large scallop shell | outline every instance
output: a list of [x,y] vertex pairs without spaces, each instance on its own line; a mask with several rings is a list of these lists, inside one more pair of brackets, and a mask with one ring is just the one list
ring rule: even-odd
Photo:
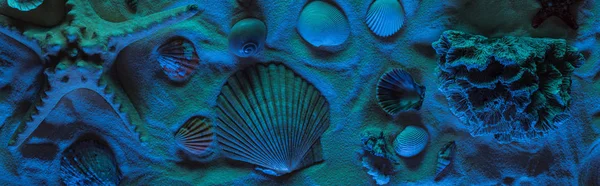
[[394,149],[399,156],[404,157],[411,157],[416,155],[420,153],[426,146],[428,142],[428,133],[423,128],[415,126],[407,126],[396,138],[394,141]]
[[41,5],[44,1],[45,0],[7,0],[8,5],[11,7],[21,11],[29,11],[34,9]]
[[104,144],[93,140],[84,140],[76,143],[66,150],[61,161],[60,174],[62,180],[65,185],[118,185],[121,179],[121,175],[114,155],[110,148]]
[[194,45],[189,40],[182,38],[176,38],[168,41],[157,49],[158,54],[157,59],[163,71],[168,77],[170,79],[176,82],[181,82],[185,81],[190,78],[192,74],[196,71],[199,66],[199,58],[196,52]]
[[192,154],[197,155],[203,157],[207,157],[214,154],[214,150],[215,136],[212,124],[206,118],[200,117],[192,117],[176,132],[175,137],[176,143],[181,147]]
[[419,110],[422,104],[425,92],[425,87],[417,84],[409,73],[401,69],[395,69],[384,74],[380,79],[377,86],[377,96],[378,104],[389,114],[394,115],[400,113],[398,112],[414,109]]
[[455,153],[456,145],[454,141],[452,141],[447,143],[442,147],[438,153],[438,156],[436,168],[435,179],[438,179],[441,173],[452,163]]
[[405,17],[405,13],[402,6],[398,0],[376,0],[370,7],[368,11],[366,21],[369,28],[377,35],[383,37],[387,37],[392,35],[396,33],[402,27]]
[[321,136],[329,126],[329,109],[328,102],[315,87],[288,68],[281,64],[274,64],[264,65],[260,64],[235,73],[229,78],[217,99],[218,131],[218,142],[222,148],[224,155],[230,158],[262,166],[261,170],[268,174],[277,175],[282,175],[313,164],[322,160],[320,141]]
[[267,29],[265,25],[261,20],[254,18],[247,18],[238,22],[233,26],[230,34],[228,38],[229,42],[229,48],[231,52],[240,57],[248,57],[253,56],[257,53],[263,49],[266,38],[267,33]]
[[326,46],[337,46],[342,44],[346,41],[350,34],[350,27],[346,16],[336,7],[328,3],[321,1],[314,1],[305,6],[300,15],[297,25],[297,29],[302,38],[315,47]]

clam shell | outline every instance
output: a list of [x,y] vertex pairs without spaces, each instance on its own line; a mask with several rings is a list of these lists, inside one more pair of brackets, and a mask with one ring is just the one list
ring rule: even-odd
[[93,140],[85,140],[77,142],[66,150],[61,161],[60,172],[61,179],[65,185],[118,185],[121,179],[121,175],[114,155],[110,148],[103,143]]
[[180,147],[193,154],[198,156],[207,157],[215,153],[213,151],[215,140],[215,136],[212,124],[206,118],[200,117],[193,117],[188,120],[176,133],[174,137],[177,143]]
[[447,143],[442,147],[438,153],[438,156],[436,168],[435,179],[439,179],[440,174],[451,164],[454,158],[455,153],[456,145],[454,141],[452,141]]
[[315,87],[287,67],[281,64],[260,64],[235,73],[229,78],[223,87],[217,100],[218,136],[218,142],[225,156],[237,160],[259,165],[261,170],[267,174],[280,175],[288,173],[313,164],[322,161],[320,137],[329,126],[329,109],[328,102]]
[[34,9],[40,6],[44,1],[45,0],[7,0],[8,5],[12,8],[14,8],[21,11],[29,11]]
[[407,126],[396,138],[394,141],[394,149],[396,153],[402,157],[412,157],[420,153],[426,146],[428,142],[428,133],[423,128],[415,126]]
[[264,44],[266,39],[267,29],[265,25],[261,20],[253,18],[247,18],[238,22],[233,26],[230,34],[228,38],[229,42],[229,48],[231,52],[240,57],[248,57],[256,55],[260,51],[264,48]]
[[399,112],[414,109],[419,110],[422,104],[425,93],[425,87],[417,84],[409,73],[401,69],[395,69],[384,74],[380,79],[377,86],[377,97],[378,103],[384,111],[392,115],[398,114]]
[[405,13],[402,6],[398,0],[376,0],[370,7],[368,11],[366,21],[369,28],[377,35],[383,37],[387,37],[392,35],[399,31],[402,26],[404,22],[405,17]]
[[176,38],[168,41],[162,45],[157,49],[157,60],[164,72],[168,77],[170,79],[176,82],[181,82],[185,81],[190,78],[192,74],[196,71],[199,65],[199,58],[196,52],[194,45],[189,40],[182,38]]
[[346,41],[350,34],[350,27],[346,16],[336,7],[328,3],[321,1],[314,1],[305,6],[299,17],[297,28],[298,32],[305,41],[316,47],[325,46],[337,46],[342,44]]

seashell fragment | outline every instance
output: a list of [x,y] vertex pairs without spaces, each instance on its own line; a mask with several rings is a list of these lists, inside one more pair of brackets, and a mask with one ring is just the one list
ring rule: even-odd
[[14,8],[21,11],[29,11],[34,9],[40,6],[44,1],[45,0],[7,0],[8,5],[12,8]]
[[215,140],[215,136],[212,125],[209,123],[208,119],[201,117],[193,117],[188,120],[176,133],[174,137],[178,145],[189,152],[195,155],[206,157],[214,154],[213,149],[212,150]]
[[194,46],[189,40],[181,38],[175,38],[177,39],[172,39],[160,46],[157,50],[158,54],[157,59],[163,71],[168,77],[170,79],[176,82],[181,82],[185,81],[190,78],[192,74],[196,71],[199,65],[199,58],[197,54]]
[[326,46],[337,46],[342,44],[346,41],[350,34],[350,28],[349,23],[345,15],[336,7],[328,3],[321,1],[314,1],[305,6],[299,17],[297,25],[297,29],[302,38],[315,47]]
[[219,122],[217,126],[218,142],[222,149],[225,156],[233,159],[250,163],[260,166],[259,170],[272,175],[282,175],[311,165],[322,160],[320,137],[329,126],[329,109],[328,102],[315,87],[288,68],[280,64],[260,64],[238,72],[231,76],[223,87],[217,101],[217,117]]
[[395,69],[384,74],[380,79],[377,86],[377,97],[378,103],[388,114],[395,115],[402,111],[413,109],[419,110],[422,104],[425,93],[425,87],[417,84],[409,73],[401,69]]
[[438,179],[440,175],[452,162],[454,157],[456,145],[454,141],[452,141],[447,143],[442,147],[438,153],[438,156],[436,168],[435,179]]
[[383,37],[387,37],[392,35],[399,31],[403,24],[405,17],[405,13],[402,6],[398,0],[376,0],[370,7],[368,11],[366,21],[369,28],[377,35]]
[[60,174],[62,180],[65,185],[118,185],[121,179],[121,175],[114,155],[110,148],[100,142],[92,140],[85,140],[76,143],[66,150],[61,161]]
[[394,141],[394,149],[396,153],[402,157],[412,157],[420,153],[426,146],[428,142],[428,133],[423,128],[415,126],[407,126],[396,138]]
[[229,48],[231,52],[240,57],[248,57],[253,56],[263,49],[266,38],[267,33],[267,29],[265,25],[261,20],[254,18],[247,18],[238,22],[232,27],[231,32],[228,38],[229,42]]

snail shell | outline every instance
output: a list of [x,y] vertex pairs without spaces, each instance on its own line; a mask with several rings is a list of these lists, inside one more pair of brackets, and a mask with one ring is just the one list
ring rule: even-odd
[[248,57],[253,56],[257,53],[263,49],[264,45],[266,39],[267,31],[265,24],[260,20],[255,18],[247,18],[238,22],[233,26],[230,34],[228,38],[229,42],[229,48],[231,52],[240,57]]

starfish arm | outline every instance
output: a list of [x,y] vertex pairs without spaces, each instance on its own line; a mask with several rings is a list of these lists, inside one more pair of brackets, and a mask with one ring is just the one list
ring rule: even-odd
[[12,38],[22,44],[26,46],[36,53],[41,59],[42,54],[42,50],[39,44],[34,40],[27,37],[14,28],[12,28],[5,26],[1,26],[0,24],[0,34],[3,34]]
[[551,16],[551,14],[547,11],[543,9],[541,10],[538,11],[538,12],[534,17],[532,21],[532,27],[536,28],[540,26],[547,18]]
[[573,29],[578,29],[579,27],[579,26],[575,18],[576,17],[571,14],[572,13],[566,12],[562,14],[559,14],[558,17],[570,27]]

